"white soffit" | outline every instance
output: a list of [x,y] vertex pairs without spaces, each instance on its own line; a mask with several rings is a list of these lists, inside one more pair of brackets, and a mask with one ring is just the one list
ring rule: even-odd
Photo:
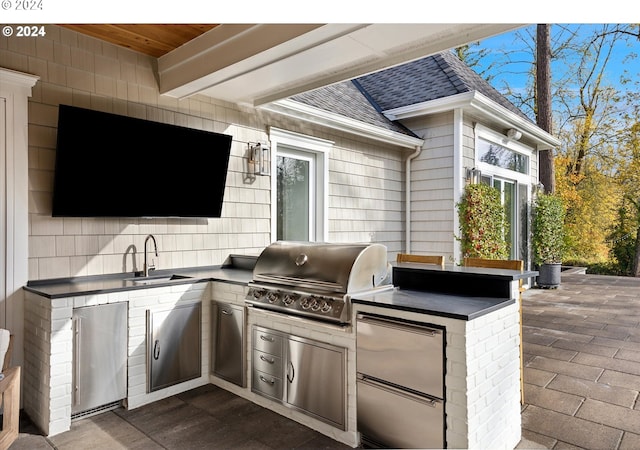
[[333,83],[353,78],[517,28],[522,25],[506,24],[323,24],[225,24],[215,28],[158,59],[158,69],[161,94],[179,98],[200,94],[232,102],[257,106]]

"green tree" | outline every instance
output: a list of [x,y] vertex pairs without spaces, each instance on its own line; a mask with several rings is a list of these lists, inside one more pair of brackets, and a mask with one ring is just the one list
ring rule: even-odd
[[[626,118],[625,107],[629,108],[634,102],[624,103],[624,99],[636,92],[634,105],[638,105],[638,55],[634,52],[640,41],[640,24],[563,25],[555,23],[552,28],[549,50],[550,64],[554,67],[551,85],[553,113],[553,129],[562,143],[555,153],[555,172],[556,192],[565,199],[568,208],[566,220],[568,247],[568,255],[594,261],[608,259],[611,241],[608,237],[619,219],[618,211],[622,206],[633,209],[639,200],[637,193],[632,201],[634,185],[629,174],[631,170],[623,171],[633,159],[630,155],[631,144],[626,144],[624,140],[633,121]],[[537,84],[534,68],[539,57],[535,50],[540,27],[530,26],[517,31],[512,45],[507,46],[500,55],[494,69],[506,72],[521,70],[528,80],[524,88],[513,89],[504,81],[497,87],[511,99],[513,103],[532,117],[538,117]],[[609,77],[611,59],[619,52],[627,52],[627,73],[619,80]]]

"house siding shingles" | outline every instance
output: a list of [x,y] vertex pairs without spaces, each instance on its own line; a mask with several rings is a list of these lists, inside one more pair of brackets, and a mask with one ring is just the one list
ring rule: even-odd
[[411,224],[411,251],[417,253],[443,255],[448,257],[453,255],[453,156],[451,150],[453,146],[453,113],[443,113],[439,115],[417,119],[410,125],[416,133],[423,136],[425,141],[422,152],[412,161],[411,188],[411,201],[412,205]]
[[400,152],[390,153],[382,147],[376,149],[356,142],[351,142],[348,149],[342,148],[333,150],[329,170],[330,185],[329,190],[329,241],[338,242],[377,242],[386,244],[390,254],[401,250],[404,226],[403,183],[403,160]]
[[[402,153],[396,148],[281,116],[197,95],[183,100],[160,96],[154,76],[153,58],[50,24],[46,36],[33,40],[0,38],[0,59],[6,68],[40,76],[29,102],[29,278],[33,280],[51,278],[114,273],[133,270],[132,257],[136,259],[136,269],[142,268],[142,251],[146,234],[153,233],[158,241],[159,257],[155,264],[161,269],[217,264],[221,264],[229,253],[258,254],[271,240],[271,177],[259,177],[251,184],[245,183],[243,171],[247,142],[268,141],[267,128],[272,126],[333,141],[335,145],[329,156],[329,238],[336,241],[369,241],[373,239],[395,249],[404,237],[399,219],[402,215]],[[153,219],[51,218],[51,203],[56,139],[57,109],[61,103],[230,134],[233,138],[222,219]],[[139,175],[131,175],[128,182],[142,193],[147,185],[168,180],[155,180]],[[138,249],[136,256],[124,255],[130,244]]]

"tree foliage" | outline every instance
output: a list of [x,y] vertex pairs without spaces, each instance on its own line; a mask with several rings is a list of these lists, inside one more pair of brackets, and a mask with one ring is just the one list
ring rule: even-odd
[[[611,260],[625,259],[627,266],[630,258],[621,256],[631,252],[632,274],[639,276],[640,252],[640,164],[638,132],[640,96],[640,66],[636,52],[640,45],[640,24],[614,24],[570,25],[552,24],[550,53],[552,70],[553,130],[562,143],[555,155],[555,171],[556,193],[563,198],[567,207],[566,220],[567,257],[589,262]],[[511,44],[504,47],[493,60],[494,72],[519,74],[527,80],[524,86],[510,86],[507,77],[497,81],[493,84],[533,119],[536,112],[535,92],[536,26],[529,26],[517,31]],[[621,75],[611,76],[612,61],[621,59],[619,55],[624,55],[624,70]],[[620,248],[622,236],[627,236],[624,251]]]

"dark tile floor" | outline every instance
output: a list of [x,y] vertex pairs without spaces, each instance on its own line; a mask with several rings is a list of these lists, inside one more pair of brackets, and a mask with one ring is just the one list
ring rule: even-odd
[[23,419],[20,436],[10,448],[11,450],[120,449],[253,449],[258,450],[281,449],[335,449],[346,450],[350,447],[333,440],[305,426],[212,385],[208,385],[130,411],[120,409],[72,422],[72,430],[49,438],[39,435],[38,430]]

